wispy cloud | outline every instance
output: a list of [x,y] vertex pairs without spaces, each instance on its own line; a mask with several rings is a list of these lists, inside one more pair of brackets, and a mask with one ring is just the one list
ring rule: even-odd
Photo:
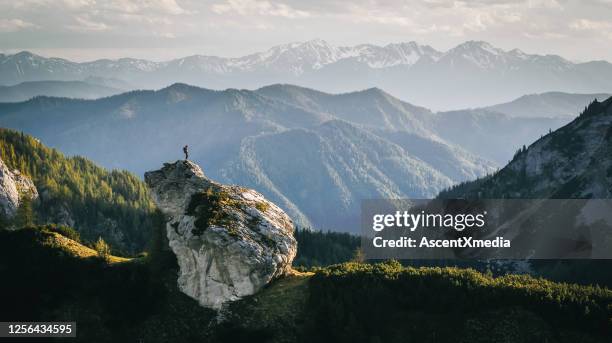
[[24,29],[36,28],[38,26],[34,24],[20,19],[0,19],[0,32],[15,32],[20,31]]
[[602,30],[612,30],[612,21],[591,20],[587,19],[580,19],[573,21],[570,25],[570,27],[575,30],[599,31]]
[[309,11],[299,10],[294,8],[284,3],[274,2],[263,0],[228,0],[221,3],[216,3],[211,6],[212,11],[218,14],[235,13],[243,16],[250,15],[257,15],[281,17],[293,19],[298,18],[305,18],[310,16]]
[[78,16],[74,18],[76,23],[74,24],[66,25],[66,27],[72,30],[79,31],[102,31],[109,30],[110,26],[102,22],[97,22],[92,20],[86,16]]

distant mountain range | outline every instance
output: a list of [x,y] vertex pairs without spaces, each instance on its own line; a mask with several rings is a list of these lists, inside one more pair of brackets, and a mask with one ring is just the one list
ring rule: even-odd
[[[90,77],[82,81],[30,81],[11,86],[0,86],[0,102],[18,102],[25,101],[37,96],[62,97],[78,99],[95,99],[121,93],[126,89],[132,88],[132,86],[119,80],[96,77]],[[568,118],[576,115],[588,104],[595,99],[602,101],[611,96],[610,94],[576,94],[557,92],[546,92],[546,93],[526,95],[509,102],[482,108],[481,111],[502,113],[514,117],[537,118]],[[364,110],[357,107],[348,110],[341,108],[343,102],[339,102],[334,109],[344,113],[351,112],[351,116]],[[291,99],[297,102],[302,106],[310,106],[299,99]],[[258,91],[266,93],[266,86]],[[393,122],[388,124],[393,127]],[[345,95],[337,98],[342,99]],[[319,110],[317,107],[312,110]]]
[[519,98],[509,102],[488,107],[486,109],[506,114],[515,117],[573,117],[585,109],[588,104],[594,100],[603,101],[609,98],[612,94],[571,94],[559,92],[548,92],[546,93],[525,95]]
[[156,91],[134,91],[96,100],[38,97],[26,102],[0,104],[0,126],[21,130],[70,155],[84,155],[109,168],[126,168],[140,175],[145,171],[157,167],[160,161],[182,158],[181,146],[190,144],[190,158],[201,165],[209,176],[222,182],[239,184],[256,189],[281,206],[300,224],[345,231],[356,231],[360,200],[367,198],[429,198],[454,184],[486,175],[510,159],[517,148],[566,123],[570,119],[550,118],[513,118],[500,113],[483,110],[469,110],[437,113],[402,101],[377,88],[351,93],[335,95],[289,85],[273,85],[253,91],[232,89],[217,91],[179,84]]
[[380,46],[365,44],[349,47],[336,47],[320,39],[301,43],[292,43],[274,47],[266,51],[236,58],[196,55],[163,62],[127,58],[78,63],[58,58],[46,58],[26,52],[9,55],[0,54],[0,82],[8,86],[27,81],[54,80],[82,80],[88,77],[114,78],[130,84],[135,88],[161,88],[176,82],[182,82],[213,89],[225,89],[230,87],[254,89],[273,83],[290,83],[335,93],[353,91],[374,87],[380,87],[402,99],[436,109],[453,109],[484,106],[505,102],[526,94],[556,91],[575,93],[591,93],[612,92],[612,64],[604,61],[574,63],[556,55],[538,55],[528,54],[516,49],[508,51],[496,48],[485,42],[469,41],[445,52],[412,42]]
[[37,96],[41,96],[66,97],[82,99],[94,99],[122,93],[123,91],[119,89],[82,81],[30,81],[11,86],[0,86],[0,102],[18,102],[27,100]]

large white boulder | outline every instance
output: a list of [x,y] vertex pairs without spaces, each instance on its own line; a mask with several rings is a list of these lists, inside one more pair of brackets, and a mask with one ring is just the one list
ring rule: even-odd
[[293,236],[294,227],[292,221],[281,209],[257,192],[243,187],[222,185],[207,178],[197,164],[183,160],[164,165],[162,169],[145,173],[145,180],[158,207],[167,218],[166,229],[170,247],[176,255],[180,269],[178,284],[181,291],[199,301],[202,306],[218,309],[225,303],[253,294],[274,279],[288,273],[297,250],[297,243]]

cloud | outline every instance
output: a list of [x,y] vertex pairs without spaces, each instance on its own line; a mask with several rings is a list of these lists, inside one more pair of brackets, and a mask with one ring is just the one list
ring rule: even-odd
[[15,32],[20,31],[25,29],[34,28],[38,27],[38,26],[32,23],[24,21],[20,19],[0,19],[0,32]]
[[587,19],[580,19],[574,21],[570,24],[570,28],[577,30],[595,31],[606,30],[612,30],[612,22],[610,21],[591,20]]
[[[133,13],[133,14],[150,12],[173,15],[177,15],[189,13],[189,11],[182,7],[174,0],[108,0],[106,1],[100,1],[96,3],[94,7],[114,12],[123,13]],[[84,2],[88,0],[80,0]]]
[[256,14],[265,16],[282,17],[292,19],[309,17],[310,13],[306,11],[294,9],[294,8],[284,3],[276,3],[264,0],[228,0],[222,3],[213,4],[211,8],[214,13],[218,14],[235,13],[244,16]]
[[559,1],[555,0],[529,0],[527,1],[529,9],[530,8],[537,8],[556,9],[563,9],[564,7]]
[[570,24],[570,28],[575,31],[583,32],[592,35],[605,38],[604,39],[612,40],[612,21],[595,20],[583,19],[579,19],[574,21]]
[[83,30],[84,31],[105,31],[110,29],[109,25],[102,22],[93,21],[87,16],[78,16],[74,18],[77,24],[67,25],[66,27],[72,30],[79,31]]
[[73,9],[77,9],[86,7],[93,6],[96,4],[96,0],[62,0],[61,2],[67,7]]

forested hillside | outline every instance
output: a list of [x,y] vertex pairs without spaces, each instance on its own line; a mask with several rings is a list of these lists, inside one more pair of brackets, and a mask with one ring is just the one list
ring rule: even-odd
[[347,233],[315,231],[307,229],[296,229],[294,235],[298,243],[298,249],[296,257],[293,263],[294,266],[307,268],[324,266],[346,262],[353,260],[359,260],[361,257],[360,253],[361,237]]
[[101,236],[118,252],[131,253],[142,251],[150,236],[154,208],[143,183],[131,173],[117,170],[109,171],[82,157],[67,157],[58,151],[47,147],[35,138],[8,129],[0,129],[0,156],[11,169],[16,169],[33,179],[40,197],[33,204],[35,215],[34,221],[38,223],[56,223],[71,226],[78,230],[85,241],[92,241]]

